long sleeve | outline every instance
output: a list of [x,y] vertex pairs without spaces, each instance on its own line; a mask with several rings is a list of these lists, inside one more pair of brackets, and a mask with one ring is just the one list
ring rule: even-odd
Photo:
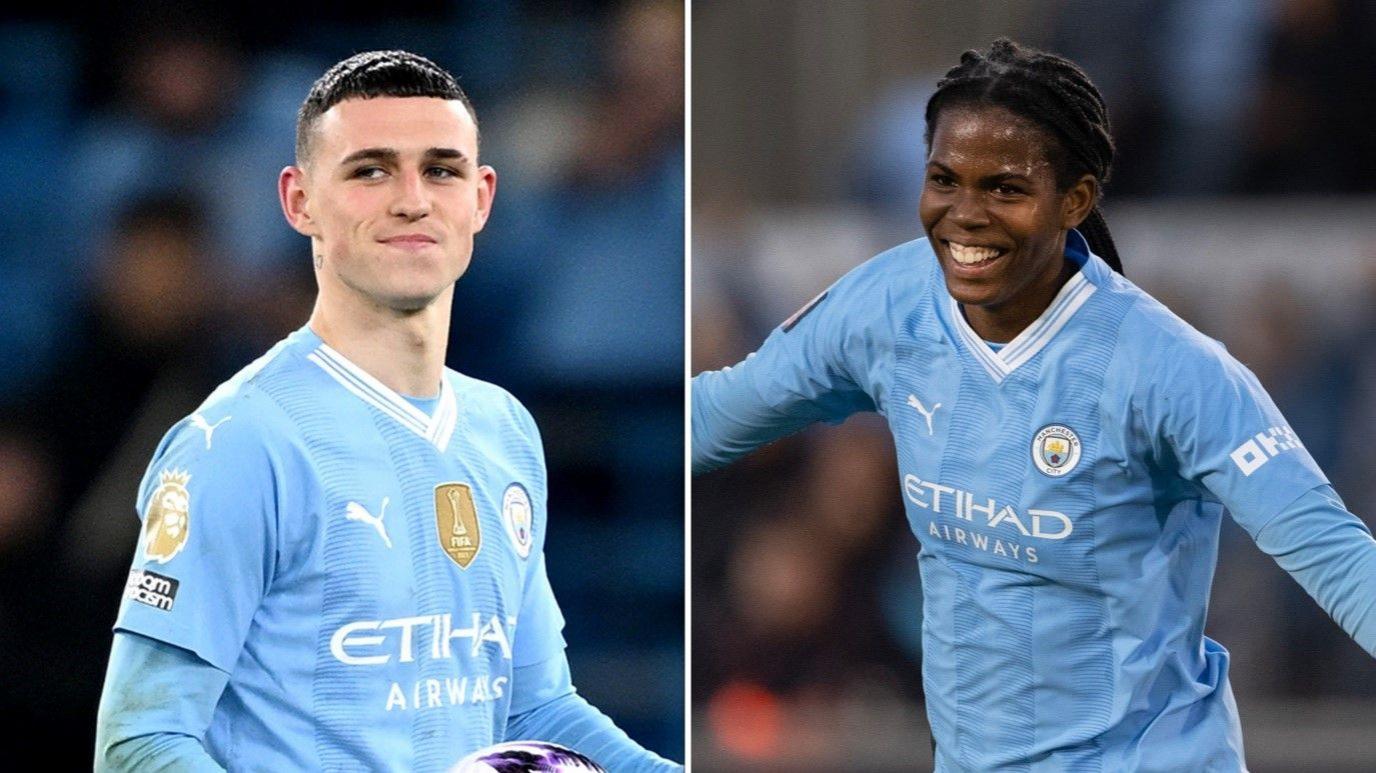
[[1306,492],[1261,527],[1254,537],[1258,547],[1276,560],[1364,650],[1376,657],[1376,541],[1365,524],[1347,510],[1335,491],[1325,484]]
[[1366,650],[1376,656],[1376,544],[1366,526],[1347,510],[1307,450],[1252,373],[1212,342],[1203,344],[1177,340],[1163,344],[1169,347],[1166,370],[1143,376],[1148,386],[1143,413],[1179,464],[1180,475],[1211,491],[1263,551],[1270,555]]
[[760,446],[820,421],[839,423],[855,412],[885,410],[886,392],[892,372],[897,327],[923,295],[938,270],[919,241],[887,251],[852,270],[774,330],[757,351],[735,366],[696,375],[691,382],[692,467],[695,475],[721,467]]
[[98,714],[95,771],[156,771],[206,773],[225,770],[204,750],[203,741],[216,705],[228,681],[228,675],[187,650],[124,631],[116,632]]
[[513,715],[509,718],[504,740],[543,740],[560,744],[588,756],[608,771],[632,773],[683,770],[683,766],[664,759],[637,744],[609,718],[576,694],[571,682],[567,660],[562,654],[545,662],[516,668],[513,675]]
[[790,351],[792,342],[777,334],[766,341],[759,351],[733,367],[699,374],[692,379],[692,458],[694,475],[723,466],[767,443],[790,434],[818,421],[843,419],[851,413],[869,407],[867,398],[824,366],[813,372],[809,370],[810,360]]

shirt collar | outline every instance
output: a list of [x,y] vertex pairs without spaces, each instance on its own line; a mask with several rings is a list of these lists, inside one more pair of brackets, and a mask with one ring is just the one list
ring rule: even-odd
[[305,339],[310,352],[305,356],[348,391],[377,410],[389,419],[412,431],[432,444],[441,452],[445,451],[454,431],[458,414],[456,396],[448,379],[441,375],[439,401],[432,415],[427,415],[406,399],[323,342],[313,331],[306,327]]
[[1000,383],[1018,368],[1032,359],[1045,348],[1108,277],[1112,270],[1099,258],[1091,253],[1086,240],[1077,230],[1072,229],[1067,233],[1065,257],[1080,268],[1063,286],[1043,313],[1012,340],[995,352],[971,327],[956,300],[947,294],[947,309],[957,338],[984,368],[995,382]]

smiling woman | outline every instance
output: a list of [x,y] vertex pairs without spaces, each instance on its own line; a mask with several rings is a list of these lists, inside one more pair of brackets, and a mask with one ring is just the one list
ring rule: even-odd
[[880,412],[893,435],[908,525],[921,543],[922,678],[937,770],[1245,770],[1239,718],[1228,677],[1229,653],[1202,633],[1224,510],[1369,653],[1376,654],[1376,541],[1344,504],[1253,375],[1214,341],[1202,335],[1126,279],[1097,203],[1115,153],[1103,100],[1084,72],[1066,59],[999,40],[986,52],[967,51],[926,104],[928,155],[919,212],[927,237],[894,247],[854,269],[768,337],[756,353],[735,366],[693,378],[692,453],[695,472],[706,472],[816,421],[839,422],[857,412]]
[[1057,183],[1057,174],[1049,159],[1055,141],[1033,123],[1002,107],[951,107],[936,124],[930,144],[927,179],[919,210],[922,223],[944,270],[948,291],[963,305],[968,321],[986,341],[1008,342],[1043,312],[1075,267],[1064,260],[1066,233],[1082,222],[1095,200],[1098,182],[1086,173],[1064,192]]
[[1062,258],[1067,230],[1084,224],[1091,249],[1121,274],[1122,267],[1098,204],[1103,185],[1109,181],[1114,150],[1106,107],[1097,89],[1076,65],[1060,57],[1023,50],[1009,40],[998,40],[985,57],[969,51],[941,83],[926,108],[927,178],[920,202],[920,218],[944,267],[948,289],[965,307],[967,319],[986,340],[1007,342],[1039,315],[1074,271]]

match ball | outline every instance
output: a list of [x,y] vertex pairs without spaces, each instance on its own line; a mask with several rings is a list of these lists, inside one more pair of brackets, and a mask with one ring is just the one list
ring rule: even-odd
[[587,757],[573,750],[557,744],[543,741],[513,741],[490,746],[473,753],[456,763],[448,773],[605,773],[604,769]]

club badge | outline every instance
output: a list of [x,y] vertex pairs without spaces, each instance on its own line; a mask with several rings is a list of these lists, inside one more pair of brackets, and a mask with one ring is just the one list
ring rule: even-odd
[[445,483],[435,487],[435,510],[439,541],[448,556],[461,568],[466,569],[472,562],[481,546],[480,527],[470,485],[463,483]]
[[152,494],[148,503],[144,527],[143,541],[145,558],[160,563],[167,563],[185,547],[189,532],[190,495],[186,487],[191,473],[170,468],[160,473],[160,485]]
[[503,522],[514,550],[522,558],[527,558],[530,552],[532,541],[533,512],[528,492],[521,483],[512,483],[506,489],[503,496],[502,507]]
[[1081,443],[1076,433],[1066,425],[1052,424],[1043,428],[1035,435],[1032,446],[1032,456],[1034,463],[1043,474],[1053,477],[1061,477],[1070,472],[1077,464],[1081,455]]

